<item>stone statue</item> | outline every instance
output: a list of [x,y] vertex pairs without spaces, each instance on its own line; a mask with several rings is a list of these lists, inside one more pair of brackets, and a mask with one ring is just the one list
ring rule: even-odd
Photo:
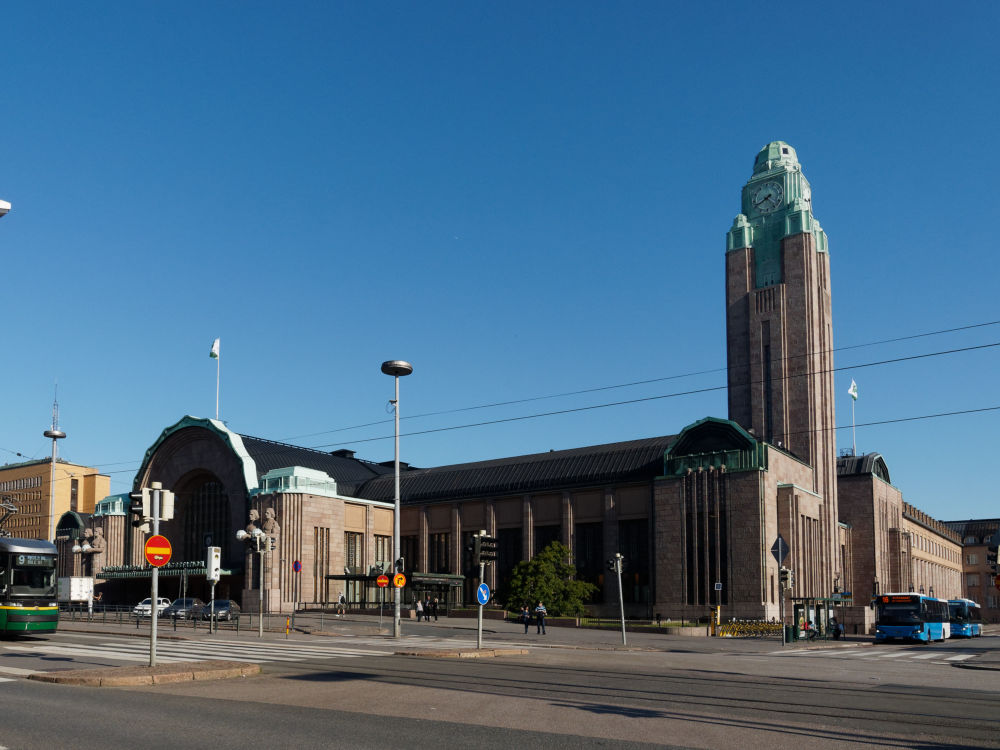
[[94,529],[94,535],[91,541],[91,554],[97,555],[105,553],[106,548],[106,541],[104,535],[104,531],[102,527],[98,527]]
[[245,529],[248,534],[252,533],[256,528],[256,524],[259,520],[259,512],[255,509],[251,509],[249,512],[249,522]]
[[280,526],[277,522],[275,516],[275,512],[273,508],[270,507],[265,510],[265,519],[262,529],[270,537],[276,537],[280,531]]

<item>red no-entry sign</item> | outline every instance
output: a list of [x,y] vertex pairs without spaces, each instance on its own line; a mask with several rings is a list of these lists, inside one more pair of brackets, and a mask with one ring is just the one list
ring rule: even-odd
[[147,540],[144,547],[145,556],[147,561],[154,567],[161,567],[170,561],[172,553],[172,548],[170,543],[163,535],[154,535]]
[[376,580],[377,585],[381,588],[387,587],[389,583],[389,578],[385,575],[379,575]]

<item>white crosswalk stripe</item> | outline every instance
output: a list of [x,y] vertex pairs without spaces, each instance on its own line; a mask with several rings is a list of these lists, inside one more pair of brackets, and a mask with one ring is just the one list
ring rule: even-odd
[[[243,661],[255,663],[274,662],[299,662],[311,659],[351,659],[369,656],[390,656],[392,651],[356,648],[353,642],[350,647],[326,647],[307,644],[287,644],[240,642],[216,642],[212,643],[189,641],[183,642],[163,641],[157,643],[157,659],[163,663],[222,660]],[[94,644],[10,644],[5,646],[4,650],[27,654],[40,654],[82,657],[89,656],[120,661],[141,663],[149,660],[149,644],[143,641],[126,641]]]
[[902,661],[926,661],[933,660],[937,663],[954,662],[962,661],[975,657],[977,653],[959,653],[951,655],[946,651],[906,650],[880,649],[872,650],[862,647],[846,649],[825,649],[791,650],[770,652],[770,655],[775,656],[799,658],[821,658],[847,660],[881,661],[895,659]]

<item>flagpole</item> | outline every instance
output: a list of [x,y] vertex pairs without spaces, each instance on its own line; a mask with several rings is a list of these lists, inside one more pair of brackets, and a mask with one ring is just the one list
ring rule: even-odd
[[221,350],[219,354],[216,358],[217,360],[217,372],[216,395],[216,403],[215,418],[218,422],[219,416],[219,386],[220,382],[221,362]]
[[856,448],[856,438],[855,415],[855,399],[852,398],[852,455],[855,456],[857,455]]

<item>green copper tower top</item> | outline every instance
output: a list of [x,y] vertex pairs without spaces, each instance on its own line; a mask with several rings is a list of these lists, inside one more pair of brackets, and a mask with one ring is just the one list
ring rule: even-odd
[[781,282],[781,240],[785,237],[802,233],[811,233],[814,238],[816,251],[827,252],[827,238],[819,223],[812,214],[811,189],[803,173],[794,148],[782,141],[774,141],[762,148],[755,158],[753,173],[742,191],[742,208],[727,236],[727,252],[749,247],[754,248],[755,286],[760,288]]

